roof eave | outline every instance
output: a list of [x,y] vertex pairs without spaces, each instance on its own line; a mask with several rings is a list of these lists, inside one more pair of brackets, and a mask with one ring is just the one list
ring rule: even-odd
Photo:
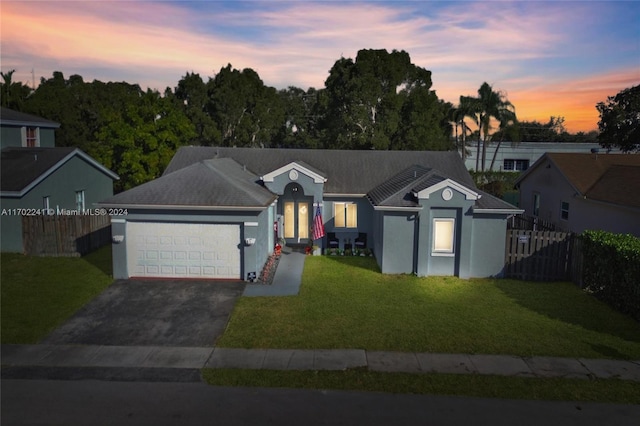
[[482,214],[520,214],[524,213],[524,209],[487,209],[473,208],[473,213]]
[[204,206],[200,205],[170,205],[148,204],[135,204],[113,203],[104,203],[100,202],[95,204],[97,207],[106,208],[130,209],[135,210],[156,210],[160,209],[171,210],[188,210],[211,211],[261,211],[266,209],[271,205],[261,206],[212,206],[208,205]]
[[379,211],[397,211],[414,212],[418,212],[424,209],[422,206],[416,207],[411,207],[389,206],[373,206],[374,210]]

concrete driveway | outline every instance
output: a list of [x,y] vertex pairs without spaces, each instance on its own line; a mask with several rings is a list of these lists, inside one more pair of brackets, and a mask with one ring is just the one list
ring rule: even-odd
[[72,318],[45,338],[41,343],[48,344],[76,344],[134,346],[183,346],[204,347],[213,346],[216,340],[224,331],[237,298],[241,295],[245,287],[244,282],[232,282],[173,280],[117,280],[101,294],[75,314]]

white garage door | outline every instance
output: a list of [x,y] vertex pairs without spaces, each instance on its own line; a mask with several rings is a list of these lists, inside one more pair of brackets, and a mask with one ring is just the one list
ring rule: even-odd
[[200,278],[241,279],[240,256],[240,226],[223,224],[186,224],[147,222],[127,222],[126,229],[128,275],[134,277]]

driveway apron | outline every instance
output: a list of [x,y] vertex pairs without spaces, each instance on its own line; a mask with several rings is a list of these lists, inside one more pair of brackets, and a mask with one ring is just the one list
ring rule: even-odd
[[224,331],[237,298],[241,295],[245,287],[244,282],[231,282],[184,280],[117,280],[109,288],[80,310],[68,321],[45,338],[41,343],[46,344],[75,344],[129,346],[163,346],[212,347],[217,339]]

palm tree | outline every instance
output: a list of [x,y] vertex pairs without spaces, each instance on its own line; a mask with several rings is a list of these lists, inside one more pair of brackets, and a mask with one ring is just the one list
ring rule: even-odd
[[481,169],[484,173],[486,158],[486,144],[489,138],[489,132],[491,129],[491,120],[495,119],[502,123],[503,122],[515,121],[515,108],[506,98],[505,93],[498,91],[494,92],[492,86],[484,82],[478,90],[478,97],[461,96],[460,103],[478,126],[478,139],[476,163],[476,171],[478,171],[480,158],[480,146],[482,146]]
[[0,76],[2,80],[0,83],[0,105],[11,109],[20,110],[24,100],[28,97],[31,92],[30,88],[20,82],[14,82],[12,77],[16,70],[11,70],[5,73],[0,71]]
[[[467,153],[466,146],[466,136],[469,129],[464,120],[468,115],[464,105],[462,103],[457,107],[451,107],[448,112],[448,117],[449,121],[454,123],[455,135],[455,146],[461,150],[462,161],[465,161]],[[461,130],[460,138],[458,131],[459,127]]]

